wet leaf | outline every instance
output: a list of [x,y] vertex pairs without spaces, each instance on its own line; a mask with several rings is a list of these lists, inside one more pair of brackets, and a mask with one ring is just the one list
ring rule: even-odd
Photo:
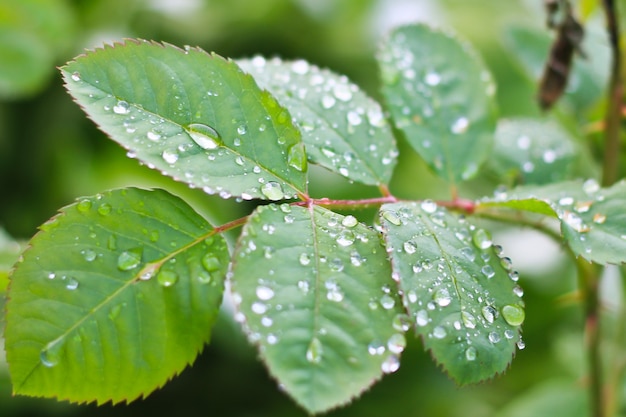
[[529,184],[545,184],[566,179],[570,171],[576,155],[576,149],[573,140],[570,135],[553,122],[526,118],[502,119],[498,122],[494,152],[490,162],[492,168],[500,177],[509,177],[518,182]]
[[393,372],[398,368],[400,355],[405,346],[404,329],[393,324],[402,312],[386,255],[377,233],[359,223],[351,216],[342,216],[319,207],[311,208],[269,205],[257,208],[244,228],[233,258],[233,291],[238,311],[236,318],[243,323],[251,342],[258,346],[260,354],[270,371],[289,395],[311,413],[318,413],[348,402],[370,386],[386,372]]
[[211,326],[215,322],[223,291],[223,283],[229,259],[225,242],[221,236],[213,234],[211,226],[180,199],[162,190],[151,191],[129,188],[82,199],[62,209],[58,215],[49,220],[33,238],[11,277],[6,319],[5,345],[15,394],[50,397],[79,402],[130,401],[149,394],[191,363],[209,339]]
[[7,290],[8,282],[8,276],[11,269],[17,260],[22,249],[22,245],[9,236],[3,228],[0,228],[0,294]]
[[254,77],[261,87],[266,88],[288,109],[294,118],[295,124],[300,128],[310,161],[355,181],[373,185],[387,184],[391,178],[392,172],[396,162],[397,150],[394,138],[381,107],[345,77],[310,64],[304,60],[284,61],[277,59],[266,60],[260,56],[249,60],[240,60],[236,62]]
[[382,90],[396,127],[404,132],[408,141],[437,174],[452,183],[473,178],[491,151],[495,126],[495,86],[491,75],[475,51],[467,44],[450,34],[421,24],[401,27],[393,31],[389,39],[381,46],[378,58],[383,84]]
[[425,347],[431,351],[436,361],[460,384],[475,383],[492,377],[504,371],[512,359],[516,344],[521,340],[520,326],[524,320],[524,304],[521,298],[523,292],[517,284],[517,275],[512,269],[511,260],[501,256],[501,248],[494,245],[488,232],[473,225],[428,200],[421,203],[404,203],[386,204],[381,209],[381,223],[392,265],[393,274],[398,277],[404,305],[408,311],[417,332],[423,339]]
[[129,151],[129,155],[175,179],[203,189],[210,194],[216,193],[225,198],[236,196],[246,199],[256,198],[274,200],[296,197],[297,193],[306,193],[306,158],[299,131],[293,125],[289,113],[268,93],[260,89],[249,75],[243,73],[235,63],[194,48],[183,50],[167,45],[131,40],[122,45],[108,46],[88,53],[67,64],[62,70],[68,90],[100,128]]

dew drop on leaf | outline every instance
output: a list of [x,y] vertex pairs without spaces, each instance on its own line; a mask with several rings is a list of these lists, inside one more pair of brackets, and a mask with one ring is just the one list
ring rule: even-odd
[[309,255],[305,253],[302,253],[299,257],[299,263],[304,266],[309,265],[311,261],[311,259]]
[[388,310],[392,309],[395,305],[395,301],[393,297],[392,297],[388,294],[384,294],[380,299],[380,303],[382,307],[386,310]]
[[127,271],[135,268],[141,263],[143,251],[143,248],[134,248],[123,252],[118,256],[117,265],[118,269],[122,271]]
[[80,73],[78,72],[73,72],[71,75],[71,79],[76,82],[80,81],[81,79]]
[[381,368],[382,372],[387,374],[396,372],[399,369],[400,365],[400,361],[397,355],[391,354],[385,360],[381,365]]
[[498,343],[501,339],[501,337],[498,333],[494,331],[489,333],[488,336],[489,341],[494,344]]
[[394,317],[394,318],[392,322],[392,325],[394,329],[398,331],[405,332],[409,329],[411,324],[409,316],[405,314],[399,314]]
[[512,326],[518,326],[522,324],[525,318],[525,314],[524,310],[521,306],[517,305],[505,305],[502,309],[502,315],[506,322]]
[[404,251],[408,254],[413,254],[417,251],[417,247],[414,242],[410,241],[406,241],[405,243],[404,241],[403,247]]
[[77,203],[77,211],[85,213],[91,210],[92,204],[91,200],[87,199],[83,199]]
[[287,161],[288,165],[301,172],[307,171],[307,156],[305,150],[304,143],[300,142],[292,146],[288,150],[288,154]]
[[495,272],[491,265],[484,265],[481,269],[482,274],[486,276],[489,279],[495,276]]
[[107,203],[104,203],[100,205],[97,210],[100,215],[105,216],[109,215],[112,209],[111,205]]
[[255,314],[261,315],[266,313],[267,309],[268,308],[266,304],[260,302],[256,302],[252,304],[251,309]]
[[441,288],[437,290],[436,290],[433,296],[433,300],[440,306],[443,307],[447,306],[451,303],[452,299],[450,295],[448,290],[445,288]]
[[130,106],[128,102],[121,100],[117,102],[117,103],[113,108],[113,112],[117,114],[124,115],[130,113]]
[[219,259],[212,254],[210,253],[206,253],[201,260],[201,263],[205,270],[209,272],[213,272],[219,270],[221,267],[221,263]]
[[384,211],[382,215],[384,219],[385,219],[394,225],[399,226],[403,223],[402,222],[400,218],[395,212],[391,211]]
[[60,340],[58,339],[49,343],[41,350],[40,355],[40,360],[42,364],[46,367],[50,368],[55,366],[59,363],[64,343],[62,339]]
[[91,262],[95,260],[97,255],[96,252],[90,249],[86,249],[81,251],[81,254],[85,260],[85,261],[90,262]]
[[256,295],[258,299],[265,301],[272,299],[274,296],[274,292],[271,288],[264,286],[258,286],[256,289]]
[[314,337],[311,341],[307,349],[306,354],[306,358],[308,362],[315,364],[321,363],[323,352],[323,348],[322,344],[318,338]]
[[472,238],[475,246],[480,249],[484,250],[489,248],[492,246],[492,242],[490,234],[486,230],[482,229],[477,229],[474,233]]
[[416,317],[416,324],[421,327],[426,326],[428,323],[429,319],[428,312],[425,310],[421,310],[417,312]]
[[447,336],[447,332],[443,326],[436,326],[433,330],[433,334],[432,332],[433,337],[437,338],[438,339],[442,339]]
[[471,346],[467,348],[465,352],[465,356],[468,361],[472,361],[476,360],[477,356],[477,352],[475,347]]
[[386,350],[385,346],[381,343],[379,341],[375,341],[368,344],[368,353],[373,356],[380,355],[384,354]]
[[264,196],[270,200],[275,201],[280,200],[284,198],[284,194],[281,186],[278,182],[270,181],[261,186],[261,191]]
[[69,290],[75,290],[77,289],[79,285],[78,281],[74,278],[72,277],[68,277],[67,280],[65,287]]
[[428,199],[423,201],[420,205],[423,211],[430,214],[434,213],[437,209],[437,204],[432,200]]
[[486,306],[482,307],[481,312],[485,320],[489,323],[493,323],[497,315],[497,312],[494,307],[490,306]]
[[341,246],[346,247],[351,245],[355,242],[355,238],[354,233],[349,230],[342,230],[344,231],[340,232],[336,240],[337,243]]
[[406,340],[403,334],[399,333],[394,333],[389,339],[387,343],[387,347],[389,351],[396,354],[400,354],[404,350],[406,346]]
[[469,329],[474,329],[476,326],[476,320],[475,316],[470,313],[466,311],[462,311],[461,314],[462,320],[465,327]]
[[205,124],[193,123],[188,126],[188,132],[193,141],[199,146],[203,149],[208,150],[216,149],[220,146],[222,142],[221,137],[217,131],[213,128]]
[[167,149],[162,152],[162,157],[165,162],[169,164],[173,164],[177,162],[179,158],[178,154],[175,150]]
[[178,275],[176,272],[167,270],[161,270],[157,275],[157,281],[161,286],[168,287],[173,286],[178,280]]
[[465,117],[459,117],[452,125],[450,129],[453,134],[461,134],[467,131],[467,130],[469,126],[469,120]]

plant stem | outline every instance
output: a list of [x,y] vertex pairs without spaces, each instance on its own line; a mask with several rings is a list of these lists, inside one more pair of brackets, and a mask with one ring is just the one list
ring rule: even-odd
[[621,77],[621,53],[619,43],[619,27],[615,3],[615,0],[603,0],[603,5],[605,12],[608,32],[612,55],[612,60],[608,99],[607,110],[605,118],[605,145],[602,182],[604,186],[608,186],[614,183],[619,177],[620,141],[620,127],[622,107],[623,83]]
[[577,265],[579,281],[579,285],[583,293],[585,305],[585,330],[588,366],[589,370],[589,384],[591,415],[593,417],[605,417],[603,391],[602,368],[602,363],[600,355],[600,339],[598,286],[599,280],[599,267],[588,262],[582,258],[577,258]]

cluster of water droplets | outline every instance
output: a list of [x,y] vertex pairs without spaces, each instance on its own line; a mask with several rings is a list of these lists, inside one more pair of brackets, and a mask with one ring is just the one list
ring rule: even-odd
[[380,106],[368,97],[354,84],[350,82],[347,78],[319,68],[303,60],[284,62],[278,58],[268,59],[258,56],[248,61],[241,61],[240,65],[252,74],[262,87],[269,89],[284,103],[289,107],[295,124],[300,128],[310,156],[318,163],[350,179],[372,183],[389,176],[398,154],[385,116]]
[[[518,273],[513,270],[511,259],[503,255],[501,247],[494,245],[488,232],[448,213],[432,201],[426,200],[420,203],[406,204],[383,209],[381,215],[389,235],[387,249],[394,265],[394,277],[398,279],[403,295],[403,303],[410,312],[418,332],[426,337],[427,345],[441,340],[463,346],[467,361],[474,361],[480,353],[474,342],[479,338],[485,338],[494,345],[506,339],[517,343],[520,349],[524,346],[517,329],[524,321],[523,290],[517,285]],[[511,284],[511,293],[496,300],[487,288],[500,286],[489,281],[501,279],[504,274]],[[424,252],[424,248],[439,247],[435,242],[441,240],[447,242],[440,252]],[[454,234],[452,240],[437,235],[449,235]],[[396,239],[409,233],[409,238]]]

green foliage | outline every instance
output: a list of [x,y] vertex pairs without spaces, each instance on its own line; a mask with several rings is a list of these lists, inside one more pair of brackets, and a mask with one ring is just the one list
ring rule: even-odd
[[129,401],[145,395],[164,383],[193,361],[209,337],[221,301],[228,256],[225,241],[183,201],[162,190],[149,191],[130,188],[81,199],[68,207],[43,225],[18,263],[12,278],[7,308],[6,349],[15,393],[39,396],[52,396],[79,402]]
[[[556,122],[520,117],[496,120],[495,82],[481,59],[468,43],[445,31],[420,24],[399,27],[379,46],[378,61],[387,112],[346,77],[303,61],[256,58],[234,61],[197,49],[132,39],[88,52],[60,68],[69,93],[99,128],[142,164],[184,184],[223,199],[254,200],[251,214],[214,228],[182,200],[165,191],[124,188],[77,200],[41,226],[11,273],[6,312],[6,348],[14,393],[96,403],[130,401],[149,395],[191,363],[220,326],[214,327],[227,280],[235,318],[282,390],[310,414],[321,413],[351,402],[386,374],[398,371],[404,350],[415,334],[437,363],[461,386],[490,379],[506,371],[517,349],[525,348],[520,331],[526,315],[518,273],[481,221],[483,217],[536,228],[555,237],[549,223],[558,221],[570,254],[601,265],[626,261],[625,183],[602,189],[594,180],[572,182],[578,145]],[[390,125],[394,125],[428,166],[450,186],[450,201],[405,201],[391,194],[389,187],[399,152]],[[308,169],[316,164],[351,181],[379,187],[380,195],[361,199],[311,198],[307,183],[320,179]],[[494,197],[476,201],[460,198],[461,183],[477,177],[483,165],[509,185],[526,184],[508,191],[498,187]],[[513,404],[506,412],[539,414],[548,407],[542,394],[562,391],[549,388],[537,394],[537,407]],[[242,226],[231,257],[224,234]],[[373,222],[354,210],[371,207],[380,208]],[[417,379],[424,369],[412,366],[406,371]],[[519,33],[513,32],[514,45],[522,45]],[[534,66],[539,55],[531,51]]]

